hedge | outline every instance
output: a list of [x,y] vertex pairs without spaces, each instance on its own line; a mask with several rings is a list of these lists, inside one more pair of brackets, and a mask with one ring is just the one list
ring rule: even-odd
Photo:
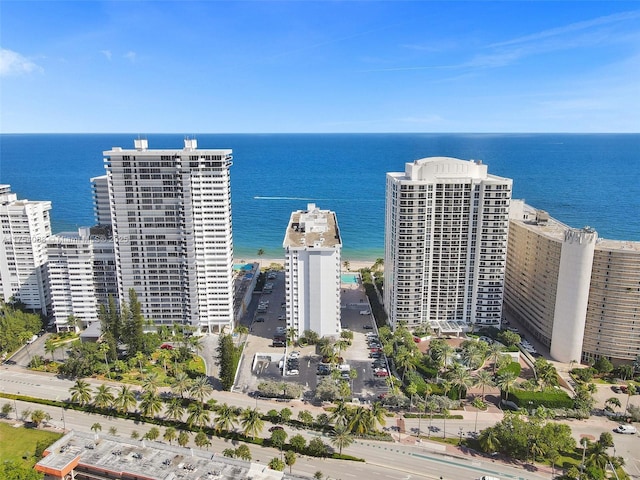
[[551,391],[536,391],[516,390],[509,393],[509,399],[521,408],[536,408],[540,406],[543,406],[547,408],[566,408],[571,409],[573,406],[573,401],[568,394],[562,391],[555,390]]
[[512,372],[515,375],[516,379],[520,375],[522,367],[521,367],[520,363],[516,362],[512,362],[497,371],[497,375],[499,376],[503,374],[508,372]]

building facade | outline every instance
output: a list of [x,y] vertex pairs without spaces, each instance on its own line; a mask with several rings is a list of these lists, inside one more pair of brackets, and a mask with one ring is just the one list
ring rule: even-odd
[[46,240],[51,234],[50,216],[51,202],[45,201],[18,200],[16,193],[11,193],[9,185],[0,185],[0,233],[2,237],[0,244],[0,291],[4,302],[14,299],[23,303],[29,309],[47,316],[49,303],[46,270],[47,257]]
[[519,201],[513,201],[510,223],[504,299],[504,312],[506,317],[517,321],[550,350],[551,358],[562,362],[583,361],[605,357],[617,364],[634,362],[640,354],[640,242],[613,241],[598,238],[597,232],[589,227],[574,229],[550,217],[546,212],[538,210]]
[[96,222],[96,225],[111,225],[111,214],[109,197],[108,178],[107,174],[102,176],[94,177],[90,179],[91,184],[95,218]]
[[119,298],[127,298],[129,289],[135,290],[142,307],[142,315],[158,324],[189,324],[205,332],[217,331],[226,326],[233,327],[233,253],[230,182],[229,170],[232,164],[232,150],[198,150],[196,140],[185,140],[184,149],[149,150],[147,140],[136,140],[134,149],[128,150],[117,147],[104,153],[107,173],[111,219],[114,238]]
[[341,328],[340,292],[341,278],[341,252],[342,244],[335,213],[328,210],[321,210],[313,204],[309,204],[306,211],[300,210],[292,213],[285,235],[283,246],[285,253],[286,316],[288,328],[293,328],[299,338],[307,330],[317,332],[321,337],[339,335]]
[[405,172],[388,173],[386,185],[385,236],[385,276],[384,303],[392,328],[402,321],[410,326],[425,323],[442,333],[460,332],[474,325],[500,325],[512,180],[488,174],[487,166],[478,161],[468,161],[445,157],[431,157],[405,164]]

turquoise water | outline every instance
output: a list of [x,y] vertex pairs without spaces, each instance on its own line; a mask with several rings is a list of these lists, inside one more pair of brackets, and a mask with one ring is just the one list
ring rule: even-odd
[[[231,168],[234,248],[236,260],[256,258],[259,249],[264,250],[264,258],[284,258],[282,243],[291,212],[314,202],[321,208],[336,211],[343,243],[343,260],[371,260],[383,257],[385,176],[388,171],[404,171],[404,163],[428,156],[445,156],[481,160],[488,165],[489,173],[513,179],[513,198],[519,198],[573,227],[593,226],[603,238],[640,241],[640,140],[640,135],[521,134],[331,134],[197,135],[199,148],[232,148],[235,162]],[[0,183],[9,183],[21,198],[53,201],[52,224],[54,233],[94,224],[89,178],[104,173],[102,152],[116,146],[131,148],[137,135],[125,134],[43,135],[39,134],[9,135],[0,135]],[[184,135],[180,134],[147,135],[150,148],[182,148]]]
[[342,274],[341,277],[341,282],[345,284],[357,284],[358,282],[358,276],[354,274]]

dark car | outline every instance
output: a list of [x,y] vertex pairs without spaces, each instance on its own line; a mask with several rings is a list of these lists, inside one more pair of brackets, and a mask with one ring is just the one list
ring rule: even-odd
[[369,325],[365,325],[364,324],[363,329],[368,330],[372,330],[373,328],[373,326]]
[[269,427],[269,432],[271,432],[279,430],[283,430],[285,429],[281,426],[279,425],[275,425],[270,428]]
[[613,392],[618,393],[622,392],[621,391],[620,387],[616,385],[613,385],[611,388]]
[[257,319],[256,317],[256,322],[259,323],[265,322],[265,318],[263,317],[258,317]]

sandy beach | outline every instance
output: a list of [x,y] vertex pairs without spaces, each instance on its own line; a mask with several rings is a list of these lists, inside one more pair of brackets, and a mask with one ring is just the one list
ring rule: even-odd
[[[273,263],[277,264],[284,265],[284,258],[266,258],[262,257],[258,258],[236,258],[234,264],[259,263],[261,269],[268,267]],[[375,262],[375,259],[370,261],[366,260],[351,260],[343,258],[343,263],[342,270],[346,272],[347,271],[344,267],[344,261],[349,261],[349,271],[357,271],[363,268],[371,268]]]

